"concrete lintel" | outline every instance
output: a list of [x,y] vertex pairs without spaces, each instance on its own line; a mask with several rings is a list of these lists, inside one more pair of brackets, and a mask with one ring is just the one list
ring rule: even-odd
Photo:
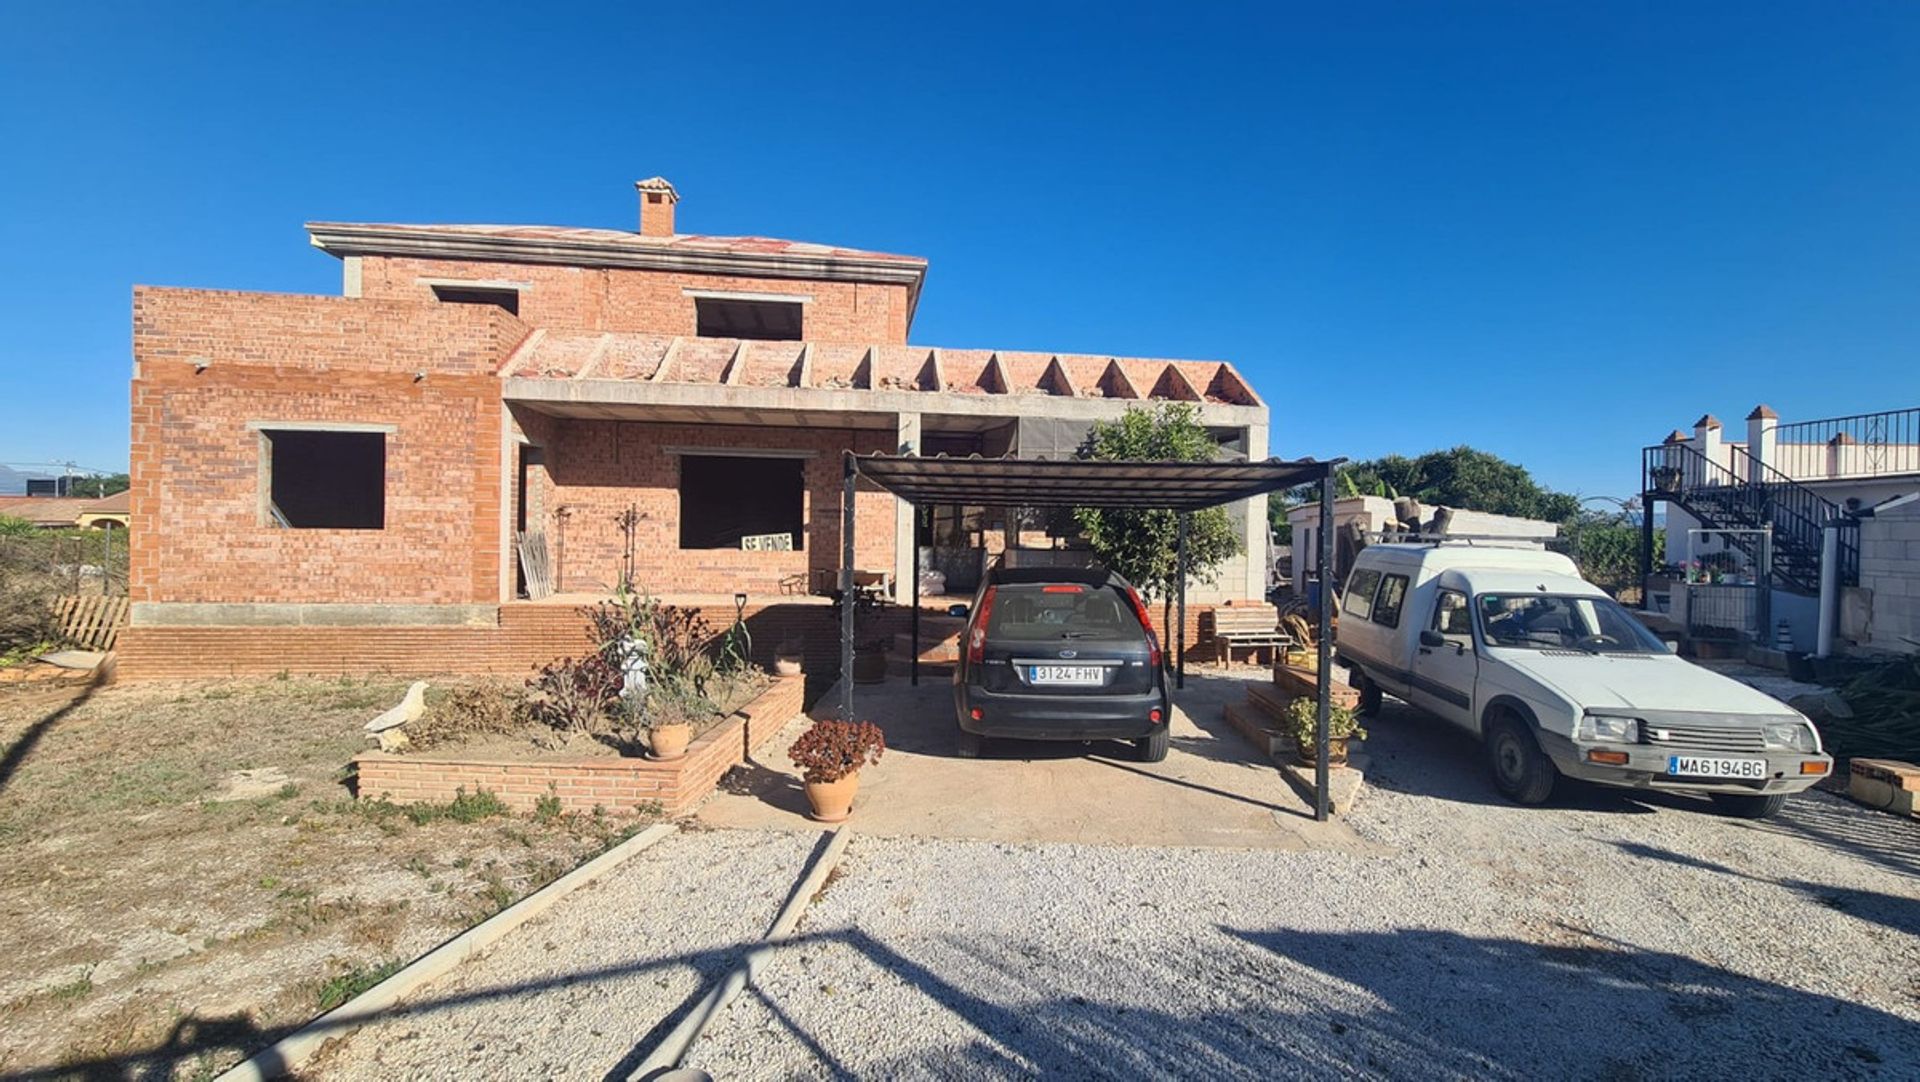
[[809,304],[814,301],[813,295],[731,290],[716,290],[685,287],[681,290],[684,296],[697,299],[726,300]]
[[146,627],[252,627],[285,626],[329,627],[439,626],[489,627],[498,625],[497,605],[446,604],[262,603],[135,602],[130,609],[130,625]]
[[377,433],[390,435],[398,432],[397,424],[335,421],[284,421],[250,420],[244,425],[247,431],[281,430],[286,431],[322,431],[356,433]]

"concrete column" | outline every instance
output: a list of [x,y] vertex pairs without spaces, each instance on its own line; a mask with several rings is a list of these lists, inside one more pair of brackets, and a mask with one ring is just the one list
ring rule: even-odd
[[[1722,470],[1727,469],[1727,461],[1723,447],[1721,423],[1710,414],[1701,417],[1695,424],[1693,443],[1696,449],[1712,466]],[[1689,477],[1689,481],[1704,480],[1712,480],[1709,478],[1695,479]]]
[[[1247,500],[1243,540],[1246,553],[1245,578],[1242,588],[1244,598],[1263,601],[1266,594],[1269,569],[1272,557],[1268,547],[1268,496],[1262,495]],[[1269,425],[1256,423],[1245,428],[1248,462],[1264,461],[1268,456]]]
[[[896,500],[894,583],[893,597],[896,602],[904,602],[912,596],[912,576],[917,575],[914,508],[905,502]],[[901,413],[897,415],[895,453],[920,455],[922,447],[922,419],[919,413]]]
[[[1747,450],[1750,455],[1769,468],[1785,472],[1778,460],[1777,439],[1778,416],[1768,405],[1760,404],[1747,417]],[[1756,482],[1762,478],[1751,478]]]

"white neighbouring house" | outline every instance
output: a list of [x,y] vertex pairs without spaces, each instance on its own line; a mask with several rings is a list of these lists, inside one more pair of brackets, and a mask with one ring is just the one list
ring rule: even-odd
[[[1791,647],[1811,651],[1819,639],[1823,565],[1832,562],[1834,630],[1841,641],[1874,649],[1914,651],[1920,590],[1920,536],[1909,537],[1916,503],[1901,498],[1920,491],[1920,408],[1785,423],[1764,403],[1748,413],[1744,439],[1734,440],[1711,413],[1696,420],[1691,434],[1676,429],[1662,443],[1643,449],[1643,488],[1647,505],[1666,503],[1665,552],[1648,555],[1651,573],[1649,596],[1665,594],[1679,622],[1694,632],[1717,626],[1773,646],[1784,622]],[[1830,526],[1833,537],[1831,560],[1822,559]]]

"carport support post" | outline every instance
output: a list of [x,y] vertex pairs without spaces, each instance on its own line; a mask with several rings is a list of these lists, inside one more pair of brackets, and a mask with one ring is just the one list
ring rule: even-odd
[[849,451],[844,458],[844,481],[842,519],[842,564],[840,576],[841,631],[841,653],[842,715],[845,720],[853,720],[853,675],[854,632],[855,490],[857,467],[853,454]]
[[1318,651],[1315,794],[1315,817],[1318,822],[1329,819],[1329,728],[1332,652],[1334,493],[1334,483],[1331,467],[1327,466],[1320,482],[1318,545],[1319,590],[1316,635]]
[[1176,546],[1176,571],[1177,575],[1176,592],[1177,604],[1176,627],[1176,688],[1183,690],[1185,673],[1186,585],[1188,572],[1187,555],[1187,540],[1190,515],[1186,512],[1180,512],[1177,519]]
[[910,684],[917,687],[919,683],[921,642],[920,637],[921,611],[921,591],[918,552],[918,539],[921,514],[921,508],[917,505],[909,505],[914,526],[911,536],[913,548],[913,570],[911,591],[912,609],[910,617],[911,623],[912,655],[910,663]]

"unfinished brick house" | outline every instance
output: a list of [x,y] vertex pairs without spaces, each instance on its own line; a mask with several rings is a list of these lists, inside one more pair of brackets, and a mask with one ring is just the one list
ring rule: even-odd
[[[341,297],[136,287],[133,298],[131,626],[121,640],[122,676],[407,670],[513,672],[579,647],[577,606],[629,576],[638,588],[732,618],[735,594],[746,594],[759,649],[798,633],[832,658],[834,631],[821,580],[840,565],[841,452],[1068,455],[1092,422],[1157,399],[1194,402],[1229,456],[1267,457],[1268,411],[1227,364],[908,345],[927,265],[921,258],[762,238],[681,234],[675,230],[676,190],[657,177],[639,183],[639,229],[309,223],[311,244],[343,262]],[[964,591],[999,538],[1000,509],[941,508],[919,521],[878,491],[858,495],[858,567],[904,591],[917,554]],[[1216,597],[1260,597],[1265,588],[1265,507],[1234,509],[1248,548],[1215,589]],[[536,566],[522,567],[523,537]]]

